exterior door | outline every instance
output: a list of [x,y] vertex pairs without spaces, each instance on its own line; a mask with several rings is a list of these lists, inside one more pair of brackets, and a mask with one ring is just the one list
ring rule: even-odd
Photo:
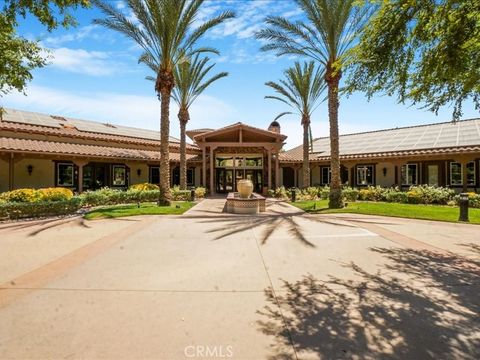
[[233,192],[233,170],[229,169],[217,169],[216,175],[216,191],[219,193]]
[[436,164],[429,164],[427,167],[427,181],[428,185],[433,186],[438,186],[439,184],[439,166]]
[[262,175],[263,175],[261,170],[245,170],[245,178],[252,181],[254,188],[254,192],[261,193],[262,191]]

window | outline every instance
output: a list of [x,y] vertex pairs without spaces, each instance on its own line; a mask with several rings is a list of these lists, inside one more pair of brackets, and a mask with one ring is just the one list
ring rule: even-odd
[[372,165],[361,165],[357,166],[357,185],[374,185],[374,166]]
[[330,167],[321,167],[320,170],[320,174],[321,178],[320,180],[322,185],[326,185],[330,184],[331,176],[331,172]]
[[402,185],[417,185],[418,183],[418,164],[407,164],[402,166],[401,171],[401,175]]
[[450,165],[450,185],[462,185],[463,183],[462,164],[460,163],[455,162],[451,162]]
[[245,166],[248,167],[261,167],[262,165],[262,157],[256,157],[258,156],[253,157],[253,156],[251,157],[246,157],[245,162]]
[[232,167],[233,165],[233,157],[217,157],[216,160],[216,167]]
[[467,181],[467,185],[474,186],[476,185],[476,173],[475,162],[470,162],[466,164]]
[[190,186],[194,186],[195,182],[195,168],[188,168],[187,171],[187,185]]
[[126,184],[126,167],[122,165],[113,165],[112,168],[112,174],[113,172],[112,181],[112,185],[115,186],[125,186]]
[[57,186],[72,187],[74,186],[74,168],[73,164],[65,163],[58,163],[57,166]]
[[149,170],[149,181],[150,183],[158,185],[160,181],[160,169],[158,166],[156,167],[151,166]]

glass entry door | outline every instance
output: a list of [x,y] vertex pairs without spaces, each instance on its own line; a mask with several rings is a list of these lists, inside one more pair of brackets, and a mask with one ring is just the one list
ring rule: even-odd
[[233,170],[229,169],[217,169],[216,174],[216,191],[220,193],[230,192],[234,191],[233,172]]

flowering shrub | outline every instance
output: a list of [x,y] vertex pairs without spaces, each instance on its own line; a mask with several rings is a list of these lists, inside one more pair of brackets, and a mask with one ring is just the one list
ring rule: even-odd
[[[359,195],[359,190],[354,188],[348,187],[346,187],[342,189],[342,194],[344,198],[344,200],[350,202],[354,202],[358,199]],[[328,198],[329,192],[326,194],[326,198]]]
[[195,197],[198,198],[204,198],[206,194],[206,188],[204,187],[199,187],[195,188]]
[[51,216],[67,215],[75,213],[81,206],[81,199],[74,197],[68,200],[56,201],[19,202],[12,202],[0,203],[0,220],[8,219],[12,220],[16,219],[40,217]]
[[174,201],[189,201],[191,198],[191,191],[189,190],[181,190],[179,186],[174,186],[171,190],[172,197]]
[[42,201],[63,201],[71,199],[73,197],[73,193],[70,189],[57,187],[58,188],[31,189],[20,189],[14,190],[0,194],[0,199],[4,202],[13,202],[30,203]]
[[384,194],[385,189],[379,186],[374,187],[372,186],[368,186],[367,188],[359,190],[359,194],[358,198],[361,200],[372,201],[383,201],[384,199],[383,192]]
[[84,206],[91,206],[108,205],[123,204],[141,202],[153,202],[159,199],[159,190],[134,190],[130,189],[126,191],[117,189],[104,188],[94,191],[87,191],[78,196],[81,200]]
[[269,190],[268,193],[269,196],[272,197],[280,199],[287,199],[291,197],[291,193],[289,189],[288,191],[284,186],[281,186],[273,190]]
[[151,190],[159,190],[159,186],[155,184],[147,183],[140,183],[138,184],[134,184],[129,187],[129,190],[136,190],[140,191]]

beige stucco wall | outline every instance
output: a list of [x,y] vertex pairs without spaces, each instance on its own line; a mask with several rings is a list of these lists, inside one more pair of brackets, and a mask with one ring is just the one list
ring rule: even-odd
[[2,159],[0,159],[0,192],[4,192],[9,190],[9,172],[8,161],[6,161]]
[[[392,163],[386,162],[380,162],[382,163],[377,163],[376,168],[376,185],[382,186],[383,187],[387,187],[394,186],[395,182],[395,167]],[[387,170],[386,176],[383,175],[383,169],[386,168]]]
[[[149,180],[149,167],[148,165],[144,163],[133,162],[129,162],[125,164],[130,168],[130,185],[141,183],[147,183]],[[140,168],[141,172],[140,177],[137,173],[138,168],[139,170]]]
[[[25,188],[38,188],[53,187],[55,183],[54,179],[55,171],[54,163],[52,160],[42,159],[23,159],[15,163],[14,168],[14,189]],[[30,164],[34,167],[31,175],[28,174],[27,168]]]
[[314,165],[311,169],[311,185],[314,186],[320,186],[320,169],[319,165]]

